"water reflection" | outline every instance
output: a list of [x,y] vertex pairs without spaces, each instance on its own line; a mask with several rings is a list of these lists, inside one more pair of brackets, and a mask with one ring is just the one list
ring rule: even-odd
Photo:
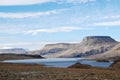
[[67,67],[72,65],[76,63],[77,62],[79,62],[83,64],[88,64],[92,66],[105,67],[105,68],[110,67],[108,66],[112,64],[112,62],[97,62],[93,60],[86,59],[82,58],[48,58],[46,59],[31,59],[17,60],[6,60],[2,62],[16,63],[20,63],[35,64],[42,64],[47,66],[48,67]]

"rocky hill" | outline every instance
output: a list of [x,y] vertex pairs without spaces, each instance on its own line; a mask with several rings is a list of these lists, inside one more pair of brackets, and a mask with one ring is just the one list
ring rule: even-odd
[[48,55],[52,57],[52,56],[63,52],[67,50],[72,48],[72,47],[76,46],[76,44],[62,43],[58,43],[56,44],[48,44],[44,46],[41,50],[31,51],[30,50],[29,54],[40,54],[42,56]]
[[30,52],[30,53],[39,54],[44,57],[85,57],[97,54],[100,54],[108,51],[114,47],[114,46],[118,44],[119,43],[110,37],[108,36],[88,36],[84,38],[83,39],[80,43],[75,44],[61,43],[55,44],[51,44],[47,45],[43,48],[41,50],[35,51]]
[[108,51],[102,54],[98,54],[96,55],[90,56],[91,58],[100,59],[111,59],[115,60],[119,58],[120,60],[120,43],[118,44]]

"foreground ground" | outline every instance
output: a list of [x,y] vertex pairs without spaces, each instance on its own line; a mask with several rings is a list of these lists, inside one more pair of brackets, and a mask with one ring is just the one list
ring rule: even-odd
[[67,68],[48,68],[44,67],[41,65],[35,65],[19,64],[14,64],[4,63],[0,63],[0,80],[120,80],[120,71],[116,69],[108,69],[94,68],[84,69],[82,68],[83,69]]

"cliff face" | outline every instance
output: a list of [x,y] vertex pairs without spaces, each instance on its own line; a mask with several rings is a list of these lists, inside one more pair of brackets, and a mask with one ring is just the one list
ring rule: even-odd
[[41,50],[32,51],[28,53],[31,54],[40,54],[42,56],[46,56],[47,55],[51,56],[51,57],[55,55],[63,52],[75,46],[76,46],[76,44],[62,43],[58,43],[56,44],[49,44],[45,45]]
[[85,37],[82,41],[83,42],[78,43],[75,47],[73,47],[66,51],[56,56],[61,57],[85,57],[97,54],[103,53],[109,50],[117,44],[119,43],[110,37],[108,36],[87,36],[89,37]]
[[110,44],[108,43],[112,44],[110,43],[116,43],[116,41],[110,37],[108,36],[87,36],[89,37],[85,37],[81,43],[83,45],[87,45],[85,46],[89,45],[90,46],[98,44],[107,44],[105,43]]
[[44,57],[87,57],[92,55],[104,53],[104,52],[108,51],[116,45],[119,43],[110,37],[108,36],[89,36],[84,38],[83,38],[82,42],[75,44],[68,44],[64,43],[52,44],[46,45],[43,49],[36,51],[31,52],[34,53],[42,55]]
[[111,59],[115,60],[119,58],[120,58],[120,43],[118,44],[108,51],[103,53],[104,54],[99,54],[91,56],[90,55],[91,58],[100,59]]

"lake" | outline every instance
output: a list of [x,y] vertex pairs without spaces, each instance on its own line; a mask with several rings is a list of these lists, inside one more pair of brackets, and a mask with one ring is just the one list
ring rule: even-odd
[[1,62],[14,63],[20,63],[35,64],[42,64],[48,67],[61,67],[65,68],[74,64],[77,62],[80,62],[82,64],[88,64],[92,66],[102,67],[106,68],[110,66],[113,62],[97,62],[93,60],[89,60],[81,58],[48,58],[44,59],[31,59],[17,60],[5,60]]

